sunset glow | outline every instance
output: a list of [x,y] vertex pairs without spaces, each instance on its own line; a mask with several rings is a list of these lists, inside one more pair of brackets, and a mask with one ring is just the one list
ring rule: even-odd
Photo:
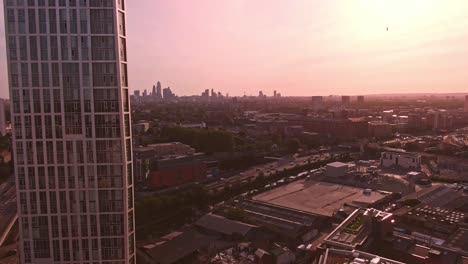
[[[241,0],[235,1],[203,0],[191,1],[175,0],[167,1],[139,0],[128,2],[129,60],[134,63],[130,75],[131,89],[150,89],[157,80],[181,94],[198,94],[206,88],[215,88],[233,95],[254,94],[261,90],[271,94],[274,89],[287,89],[287,95],[340,94],[411,92],[465,92],[468,88],[466,73],[468,69],[468,2],[461,0],[440,1],[436,0],[358,0],[354,1],[260,0]],[[4,73],[4,53],[0,57],[2,63],[0,72]],[[6,76],[0,76],[5,88]],[[2,39],[0,51],[4,52]],[[6,96],[6,88],[0,92]]]

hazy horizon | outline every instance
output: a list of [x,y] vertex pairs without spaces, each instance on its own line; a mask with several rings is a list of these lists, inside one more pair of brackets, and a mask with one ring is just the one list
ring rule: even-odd
[[[256,95],[260,89],[269,96],[275,90],[287,96],[302,96],[339,94],[450,93],[468,92],[468,44],[468,2],[461,0],[444,1],[430,0],[393,0],[319,1],[297,0],[286,1],[276,0],[242,0],[234,1],[204,0],[190,1],[174,0],[168,1],[141,0],[127,2],[128,44],[130,89],[149,89],[159,80],[164,87],[170,86],[177,95],[199,94],[205,89],[212,89],[233,95]],[[3,16],[3,9],[0,16],[0,97],[8,97]]]

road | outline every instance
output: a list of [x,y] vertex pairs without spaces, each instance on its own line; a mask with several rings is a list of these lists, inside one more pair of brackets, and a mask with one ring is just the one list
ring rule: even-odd
[[210,183],[206,185],[207,189],[212,190],[218,190],[235,183],[241,183],[245,181],[251,181],[255,179],[261,172],[266,177],[273,174],[278,171],[281,171],[285,169],[290,169],[299,166],[307,164],[310,158],[312,163],[326,160],[330,158],[330,154],[324,154],[320,155],[316,154],[307,156],[294,158],[290,160],[284,160],[273,162],[268,163],[260,165],[250,168],[245,171],[231,177],[224,179],[222,178],[216,182]]

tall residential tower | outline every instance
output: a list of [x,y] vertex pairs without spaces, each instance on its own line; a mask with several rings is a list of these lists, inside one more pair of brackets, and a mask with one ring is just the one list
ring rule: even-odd
[[13,129],[13,144],[18,203],[19,231],[20,235],[19,252],[23,263],[135,263],[135,252],[131,128],[129,97],[128,92],[125,11],[125,0],[4,0],[10,94]]

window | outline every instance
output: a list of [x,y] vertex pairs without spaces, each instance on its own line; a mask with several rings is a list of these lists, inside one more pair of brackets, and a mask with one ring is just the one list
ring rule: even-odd
[[[81,59],[84,60],[88,60],[89,58],[89,54],[88,37],[86,36],[82,36],[81,39]],[[89,70],[87,71],[89,72]],[[89,73],[87,74],[89,75]],[[89,86],[89,83],[88,84]]]
[[96,137],[101,138],[116,138],[120,137],[120,120],[119,115],[95,115],[95,127]]
[[[26,184],[25,171],[23,167],[19,167],[17,171],[18,175],[18,182],[19,188],[20,190],[24,190],[26,188]],[[19,143],[18,141],[17,145]]]
[[40,36],[40,50],[41,60],[46,61],[44,60],[48,60],[48,45],[47,40],[49,39],[45,36]]
[[18,33],[22,34],[26,33],[26,17],[25,10],[23,9],[18,9]]
[[60,29],[60,33],[65,34],[68,32],[67,15],[67,10],[65,9],[60,9],[59,12],[59,17]]
[[10,66],[10,79],[12,87],[19,87],[19,73],[18,64],[16,63],[11,63]]
[[115,48],[115,37],[113,36],[94,36],[91,38],[92,48],[92,59],[95,60],[114,60],[116,59]]
[[[114,14],[112,9],[92,9],[90,10],[91,32],[93,34],[114,34]],[[98,1],[92,1],[91,4],[95,2],[100,2]]]
[[38,10],[39,20],[39,33],[43,34],[47,33],[47,23],[46,10],[44,9],[40,9]]
[[[58,60],[59,56],[58,55],[58,44],[57,37],[55,36],[50,36],[50,48],[51,60]],[[59,84],[57,84],[53,86],[59,86]]]
[[56,184],[55,169],[54,167],[48,167],[47,171],[48,177],[48,185],[49,189],[54,189],[56,188]]
[[[49,192],[50,202],[50,207],[51,213],[57,213],[57,197],[55,192]],[[57,226],[53,226],[52,232],[52,236],[54,237],[58,237],[59,233],[58,232],[58,222],[57,224],[56,222]],[[57,221],[57,219],[55,216],[55,221]],[[51,222],[54,224],[54,221]],[[53,216],[52,218],[54,218]]]
[[56,34],[57,32],[57,18],[56,9],[50,9],[48,10],[49,14],[49,30],[51,34]]
[[78,37],[74,36],[73,35],[70,39],[71,49],[70,48],[71,54],[71,60],[78,60],[79,58],[78,40]]
[[[51,103],[50,90],[46,89],[48,90],[43,90],[43,105],[44,113],[51,113]],[[52,123],[50,123],[50,128],[52,128]]]
[[115,63],[93,63],[93,86],[96,87],[108,87],[117,86],[117,68]]
[[16,26],[15,19],[15,10],[13,9],[7,9],[7,32],[10,34],[14,34],[16,31],[15,24]]
[[[50,66],[46,63],[43,63],[41,64],[42,76],[42,87],[50,87],[49,67]],[[50,110],[50,107],[49,108]]]
[[125,16],[126,15],[122,12],[118,12],[118,16],[119,30],[119,34],[123,36],[127,35],[126,34]]
[[68,40],[66,36],[62,36],[61,38],[60,36],[61,46],[61,52],[62,60],[68,60],[69,56],[68,55]]
[[39,78],[40,78],[39,71],[39,67],[38,63],[32,63],[31,66],[31,81],[32,87],[40,87],[40,83]]
[[74,34],[78,33],[78,21],[77,10],[75,9],[70,9],[70,30],[72,34]]
[[28,60],[28,55],[27,40],[26,36],[20,36],[19,39],[19,44],[20,60],[24,61]]
[[80,12],[80,30],[82,34],[87,34],[88,32],[88,11],[85,9],[81,9]]
[[97,162],[100,163],[117,163],[122,162],[121,147],[121,141],[119,140],[97,140],[96,143],[96,148]]
[[36,33],[36,14],[35,9],[28,9],[28,19],[29,23],[28,27],[29,29],[29,33],[32,34]]

